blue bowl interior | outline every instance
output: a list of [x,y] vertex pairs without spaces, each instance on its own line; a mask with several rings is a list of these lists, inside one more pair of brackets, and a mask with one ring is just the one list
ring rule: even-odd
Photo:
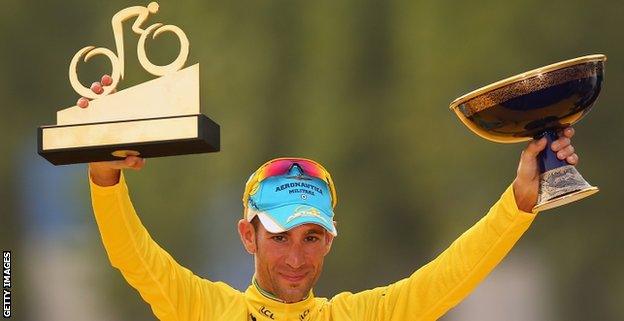
[[548,129],[556,129],[569,126],[577,122],[587,114],[596,100],[600,92],[603,79],[603,61],[575,65],[541,74],[497,88],[468,100],[453,109],[469,128],[482,137],[499,142],[514,142],[533,138]]

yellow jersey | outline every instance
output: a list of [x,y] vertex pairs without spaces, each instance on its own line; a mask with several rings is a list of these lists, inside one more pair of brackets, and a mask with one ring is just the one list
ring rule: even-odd
[[115,186],[101,187],[90,181],[93,209],[102,240],[112,265],[120,270],[127,282],[138,291],[143,299],[150,304],[153,312],[160,320],[253,321],[401,321],[436,320],[466,297],[504,257],[534,220],[535,214],[521,211],[517,207],[511,185],[484,217],[455,241],[434,260],[417,270],[410,276],[389,285],[356,293],[342,292],[330,299],[315,297],[312,291],[305,300],[295,303],[283,303],[266,294],[253,282],[245,292],[241,292],[222,282],[214,282],[199,277],[180,265],[152,239],[137,215],[131,202],[123,173]]

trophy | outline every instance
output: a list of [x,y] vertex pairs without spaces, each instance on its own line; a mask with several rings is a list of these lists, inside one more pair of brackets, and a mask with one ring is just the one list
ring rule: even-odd
[[570,165],[564,160],[559,160],[551,148],[551,143],[558,138],[557,131],[574,124],[586,115],[599,95],[604,75],[604,64],[607,56],[596,54],[564,61],[526,72],[483,87],[458,98],[451,103],[450,107],[467,127],[476,134],[491,141],[502,143],[513,143],[546,137],[549,145],[537,156],[540,169],[540,178],[538,200],[533,210],[538,211],[546,210],[578,200],[597,192],[598,188],[590,185],[579,173],[574,166]]
[[[38,153],[54,165],[58,165],[120,159],[129,155],[137,155],[144,158],[220,151],[220,126],[200,112],[199,64],[183,68],[189,52],[189,40],[178,26],[155,23],[144,29],[142,25],[150,14],[155,14],[160,6],[154,1],[145,6],[133,6],[117,12],[112,19],[112,26],[116,48],[116,53],[107,48],[90,46],[84,47],[75,54],[69,66],[69,79],[74,90],[81,96],[93,99],[87,109],[74,106],[57,111],[57,124],[52,126],[42,126],[38,128]],[[116,92],[115,88],[124,76],[124,45],[122,23],[131,18],[135,18],[131,31],[139,35],[137,54],[141,66],[150,73],[159,77],[138,85]],[[80,83],[77,73],[78,62],[84,57],[84,62],[97,55],[104,55],[110,60],[112,67],[112,84],[98,95]],[[174,61],[164,66],[152,64],[146,55],[145,44],[146,40],[167,32],[173,33],[179,40],[180,52]]]

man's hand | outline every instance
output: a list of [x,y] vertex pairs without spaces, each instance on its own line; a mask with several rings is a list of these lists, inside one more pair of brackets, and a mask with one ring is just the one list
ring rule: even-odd
[[[92,91],[97,94],[101,94],[104,90],[103,86],[108,86],[112,84],[112,78],[108,75],[103,75],[101,79],[101,82],[93,82],[90,88],[91,90]],[[89,102],[88,98],[84,97],[82,97],[77,100],[77,106],[81,108],[87,108],[89,103]],[[114,92],[117,90],[113,90],[112,94]]]
[[111,186],[117,184],[119,181],[121,169],[127,169],[140,170],[145,164],[145,159],[135,156],[128,156],[122,160],[89,163],[89,173],[91,178],[94,183],[100,186]]
[[[135,156],[128,156],[124,159],[115,161],[97,162],[89,163],[89,174],[94,183],[101,186],[111,186],[117,184],[119,181],[121,169],[129,169],[140,170],[145,164],[145,159]],[[90,87],[93,92],[99,94],[103,92],[103,86],[108,86],[112,84],[112,79],[108,74],[101,77],[101,82],[94,82]],[[89,103],[89,99],[82,97],[77,100],[77,105],[82,108],[87,108]]]
[[[546,147],[546,137],[530,142],[521,155],[516,177],[513,183],[514,196],[519,209],[526,212],[531,212],[533,207],[537,204],[540,171],[537,159],[538,154]],[[574,134],[574,128],[568,127],[559,133],[559,138],[551,144],[552,149],[557,155],[558,159],[563,160],[572,165],[577,165],[579,158],[571,144],[571,139]]]

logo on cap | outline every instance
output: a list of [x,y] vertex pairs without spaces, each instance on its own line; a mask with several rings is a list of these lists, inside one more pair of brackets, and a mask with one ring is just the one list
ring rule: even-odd
[[328,222],[320,213],[317,209],[309,206],[299,206],[294,210],[294,214],[288,217],[286,223],[288,223],[297,218],[302,217],[315,217],[320,219],[326,223],[328,223]]

